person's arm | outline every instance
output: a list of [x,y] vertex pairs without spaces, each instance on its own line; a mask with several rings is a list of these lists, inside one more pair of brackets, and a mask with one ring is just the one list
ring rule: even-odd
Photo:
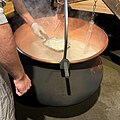
[[25,6],[22,1],[23,0],[12,0],[16,9],[18,13],[25,21],[27,23],[31,26],[35,21],[28,11],[27,10]]
[[46,34],[46,33],[43,29],[34,19],[27,10],[25,6],[22,1],[23,0],[12,0],[19,15],[24,19],[26,23],[30,25],[33,30],[33,32],[37,35],[42,38],[46,38],[42,35],[44,34],[40,34],[42,33]]
[[0,65],[4,67],[9,74],[14,78],[14,82],[16,89],[16,93],[20,96],[24,94],[31,86],[31,81],[25,73],[21,63],[16,49],[16,45],[14,39],[12,31],[8,23],[7,23],[0,25]]

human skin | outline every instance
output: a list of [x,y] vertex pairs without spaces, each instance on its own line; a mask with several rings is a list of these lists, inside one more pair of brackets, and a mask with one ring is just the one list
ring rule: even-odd
[[12,0],[16,9],[18,13],[25,21],[25,22],[31,26],[33,22],[34,24],[35,21],[31,15],[29,13],[25,7],[25,6],[22,1],[23,0]]
[[24,20],[32,29],[35,34],[41,38],[45,39],[43,38],[45,38],[43,34],[47,34],[46,33],[42,27],[42,26],[37,23],[36,21],[30,14],[27,10],[25,6],[22,1],[23,0],[12,0],[16,9],[16,10],[18,13]]
[[12,31],[9,24],[7,22],[6,24],[0,25],[0,65],[13,77],[16,90],[16,94],[18,94],[20,96],[27,92],[30,89],[31,85],[31,81],[24,71],[23,67],[19,58],[18,53],[16,47],[16,45]]

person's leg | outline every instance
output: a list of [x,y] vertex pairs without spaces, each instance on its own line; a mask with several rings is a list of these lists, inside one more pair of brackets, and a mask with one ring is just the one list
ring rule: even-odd
[[9,79],[8,75],[4,69],[0,67],[0,120],[15,120],[15,116],[14,103],[13,95]]

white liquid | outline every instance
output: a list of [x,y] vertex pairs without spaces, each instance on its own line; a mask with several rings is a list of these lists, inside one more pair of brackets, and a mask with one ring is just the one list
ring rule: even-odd
[[71,45],[69,50],[68,48],[68,59],[75,60],[77,60],[87,58],[97,53],[98,52],[96,48],[88,45],[87,49],[87,53],[86,50],[86,46],[84,42],[77,41],[73,40],[71,40],[70,43]]
[[[26,53],[36,58],[44,60],[51,61],[55,63],[57,63],[61,61],[63,57],[63,52],[58,52],[51,49],[50,49],[43,44],[44,43],[38,40],[35,40],[37,41],[33,41],[32,43],[26,44],[28,45],[24,48],[23,48]],[[69,40],[70,46],[67,50],[68,50],[67,55],[67,59],[69,59],[69,61],[75,60],[79,60],[90,57],[91,56],[92,56],[98,52],[99,52],[99,48],[98,50],[95,46],[88,46],[88,48],[86,49],[88,49],[86,53],[85,50],[85,43],[80,41],[74,40]]]

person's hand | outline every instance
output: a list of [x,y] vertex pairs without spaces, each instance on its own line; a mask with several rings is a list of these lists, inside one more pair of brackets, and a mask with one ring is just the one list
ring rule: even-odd
[[33,31],[35,34],[43,39],[45,39],[45,36],[44,36],[46,33],[44,30],[38,23],[34,22],[31,26]]
[[16,94],[19,96],[21,96],[29,90],[32,85],[31,86],[31,81],[27,75],[26,74],[20,79],[19,79],[14,80],[14,82],[16,90]]

